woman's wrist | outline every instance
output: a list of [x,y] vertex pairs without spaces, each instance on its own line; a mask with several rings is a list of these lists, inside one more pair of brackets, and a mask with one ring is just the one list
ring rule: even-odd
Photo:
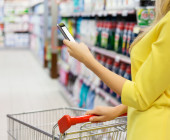
[[92,65],[93,67],[95,63],[96,61],[96,60],[92,54],[90,54],[92,53],[88,54],[84,60],[84,62],[83,62],[86,67],[90,69],[92,68]]
[[127,111],[128,107],[122,104],[120,105],[115,107],[118,114],[118,116],[120,116],[126,113],[127,113]]

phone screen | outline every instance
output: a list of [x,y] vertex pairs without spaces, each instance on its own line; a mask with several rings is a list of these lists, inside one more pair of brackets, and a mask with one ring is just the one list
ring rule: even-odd
[[75,42],[75,40],[70,33],[64,24],[65,23],[59,23],[61,24],[57,24],[57,26],[61,32],[65,39],[67,39],[71,41]]
[[63,30],[69,39],[71,41],[75,42],[74,38],[72,36],[66,27],[65,26],[61,28],[63,29]]

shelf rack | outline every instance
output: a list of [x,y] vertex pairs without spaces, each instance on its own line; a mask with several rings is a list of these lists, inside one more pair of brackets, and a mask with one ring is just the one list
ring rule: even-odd
[[94,52],[99,53],[103,55],[107,56],[114,59],[122,61],[128,64],[131,64],[131,61],[129,57],[121,54],[119,54],[113,51],[107,50],[103,48],[99,48],[99,47],[88,44],[87,44],[90,49]]
[[81,79],[86,83],[87,83],[95,88],[95,90],[96,94],[102,96],[103,97],[105,102],[109,105],[110,104],[114,106],[120,105],[120,101],[119,103],[115,98],[110,95],[108,94],[110,93],[108,93],[99,87],[97,87],[92,83],[90,83],[88,79],[82,76],[79,77],[82,77],[78,79],[80,80]]
[[[97,18],[95,17],[100,17],[113,16],[111,17],[119,16],[126,17],[130,15],[135,15],[136,13],[136,7],[125,7],[127,8],[116,9],[97,11],[85,12],[87,11],[81,12],[74,13],[76,12],[59,13],[61,17],[65,17],[70,18],[70,17],[74,18],[81,17],[92,17]],[[120,61],[129,64],[131,64],[131,59],[127,56],[120,54],[117,53],[113,51],[93,45],[86,41],[81,40],[84,42],[85,42],[91,51],[92,52],[99,53],[106,56]],[[117,98],[108,93],[103,89],[99,88],[101,87],[96,86],[91,82],[87,78],[80,75],[77,75],[78,79],[83,80],[85,84],[87,82],[89,85],[94,87],[96,95],[99,96],[101,96],[104,102],[110,105],[116,106],[121,104],[117,99]],[[70,92],[69,94],[69,92],[65,86],[60,83],[65,92],[64,91],[63,95],[72,106],[75,106],[74,102],[75,102],[74,98]],[[57,40],[63,40],[63,37],[58,36]]]
[[[96,94],[102,96],[107,104],[109,105],[110,104],[114,106],[120,105],[120,103],[110,95],[103,90],[99,88],[96,88]],[[72,107],[77,107],[76,102],[76,101],[71,94],[66,88],[65,86],[58,81],[57,82],[60,86],[64,97],[67,101]]]
[[65,86],[58,81],[56,82],[60,85],[61,89],[61,92],[64,94],[62,94],[65,99],[66,99],[70,106],[75,107],[77,107],[75,99],[72,97],[71,93],[67,90]]
[[100,11],[86,12],[87,11],[83,12],[70,13],[68,14],[69,13],[65,14],[64,13],[62,14],[61,12],[61,16],[64,17],[89,17],[100,16],[98,17],[111,15],[114,16],[120,15],[124,16],[128,16],[130,14],[135,14],[136,11],[135,8],[129,8],[127,9],[121,9],[105,10]]
[[[110,95],[108,94],[110,93],[108,93],[102,89],[98,87],[96,87],[93,83],[89,82],[89,80],[83,76],[81,75],[77,75],[79,80],[83,80],[86,84],[87,82],[89,86],[90,85],[94,87],[97,95],[99,95],[103,97],[105,101],[108,105],[110,104],[114,106],[116,106],[120,104],[120,102],[118,102],[115,98]],[[62,89],[63,87],[65,92],[66,91],[65,95],[68,96],[66,95],[71,96],[68,98],[73,100],[71,95],[71,93],[69,93],[69,92],[66,88],[65,86],[60,83],[62,85]],[[64,61],[60,59],[60,62],[64,64],[61,65],[65,65],[65,68],[66,66],[68,70],[69,66],[65,61]]]
[[[87,42],[85,42],[89,48],[92,52],[100,53],[101,54],[117,60],[124,62],[128,64],[131,64],[131,61],[129,57],[121,54],[119,54],[113,51],[104,49],[105,48],[101,48],[97,46],[92,45]],[[60,35],[58,39],[60,40],[64,40],[63,39]]]

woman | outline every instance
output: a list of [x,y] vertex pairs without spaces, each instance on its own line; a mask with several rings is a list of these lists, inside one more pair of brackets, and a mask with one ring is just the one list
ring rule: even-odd
[[83,63],[91,70],[105,83],[122,98],[122,105],[115,107],[98,107],[93,110],[87,112],[87,114],[93,114],[100,115],[90,119],[91,122],[109,121],[128,111],[128,119],[127,140],[170,140],[170,11],[170,0],[156,0],[156,19],[153,25],[146,31],[141,34],[133,43],[131,47],[131,59],[132,77],[132,81],[127,80],[120,76],[110,71],[104,67],[98,62],[94,58],[85,44],[81,43],[79,44],[64,40],[64,44],[68,46],[68,51],[70,55],[74,57]]

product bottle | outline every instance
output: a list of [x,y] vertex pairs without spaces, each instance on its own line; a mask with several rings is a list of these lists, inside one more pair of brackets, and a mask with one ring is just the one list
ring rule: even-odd
[[124,78],[128,79],[126,80],[131,80],[131,67],[129,65],[126,70],[126,73],[124,74]]
[[118,53],[122,53],[122,49],[123,39],[123,35],[124,23],[122,22],[120,22],[117,27],[116,31],[115,40],[115,51]]
[[103,21],[103,26],[101,36],[101,47],[103,48],[107,48],[108,42],[109,32],[108,23],[106,20],[104,23]]
[[77,78],[74,84],[73,89],[73,93],[74,99],[76,100],[76,104],[78,107],[78,103],[80,102],[80,92],[82,84],[82,80],[81,80],[78,78]]
[[108,42],[107,49],[109,50],[113,50],[114,52],[115,44],[115,32],[117,24],[116,22],[110,22],[108,23],[109,33]]
[[128,33],[127,40],[126,51],[126,55],[129,56],[131,56],[129,54],[129,50],[132,37],[133,32],[134,24],[130,24]]
[[97,30],[96,37],[96,41],[95,45],[98,47],[102,46],[101,45],[101,37],[102,27],[102,23],[103,25],[102,21],[98,21],[97,24]]
[[93,109],[94,107],[94,102],[96,94],[95,95],[95,90],[89,90],[88,95],[87,93],[86,107],[84,108],[89,109]]
[[[131,67],[129,65],[126,70],[126,72],[123,77],[128,80],[131,80]],[[119,102],[121,102],[121,98],[118,94],[116,97]]]
[[[125,77],[128,76],[129,76],[129,68],[130,68],[129,66],[126,71],[126,65],[125,63],[122,63],[120,67],[119,73],[118,74],[124,77],[125,75]],[[121,103],[121,96],[120,95],[116,95],[117,100]],[[126,73],[125,74],[125,72],[126,72]],[[129,79],[130,79],[130,78],[129,77]]]
[[[132,44],[136,36],[134,32],[134,29],[135,25],[136,24],[132,23],[131,33],[130,42],[130,46]],[[128,51],[126,55],[129,57],[130,57],[129,48]]]
[[129,27],[130,24],[128,23],[126,23],[123,35],[123,41],[122,50],[122,54],[126,55],[126,51],[127,39]]
[[[106,62],[106,63],[105,67],[112,71],[113,60],[110,58],[108,58]],[[110,92],[110,88],[105,84],[104,83],[103,88],[104,90],[109,93]]]
[[112,71],[117,74],[119,73],[120,65],[120,64],[119,60],[115,60],[114,64],[112,68]]
[[81,108],[85,108],[86,106],[87,95],[90,88],[90,86],[88,86],[84,83],[83,83],[81,88],[80,95],[80,100],[79,107]]
[[124,63],[122,63],[120,67],[119,73],[117,73],[121,76],[125,76],[124,75],[126,71],[126,64]]
[[[100,62],[104,67],[106,64],[107,57],[106,56],[102,56],[102,58]],[[103,90],[104,84],[102,80],[100,83],[100,88],[102,88]]]
[[[115,60],[114,64],[112,68],[112,71],[117,74],[119,73],[120,67],[120,61],[119,60]],[[114,97],[118,96],[117,95],[115,92],[110,90],[111,95]]]
[[96,59],[99,61],[97,62],[101,62],[101,55],[100,54],[96,54]]

